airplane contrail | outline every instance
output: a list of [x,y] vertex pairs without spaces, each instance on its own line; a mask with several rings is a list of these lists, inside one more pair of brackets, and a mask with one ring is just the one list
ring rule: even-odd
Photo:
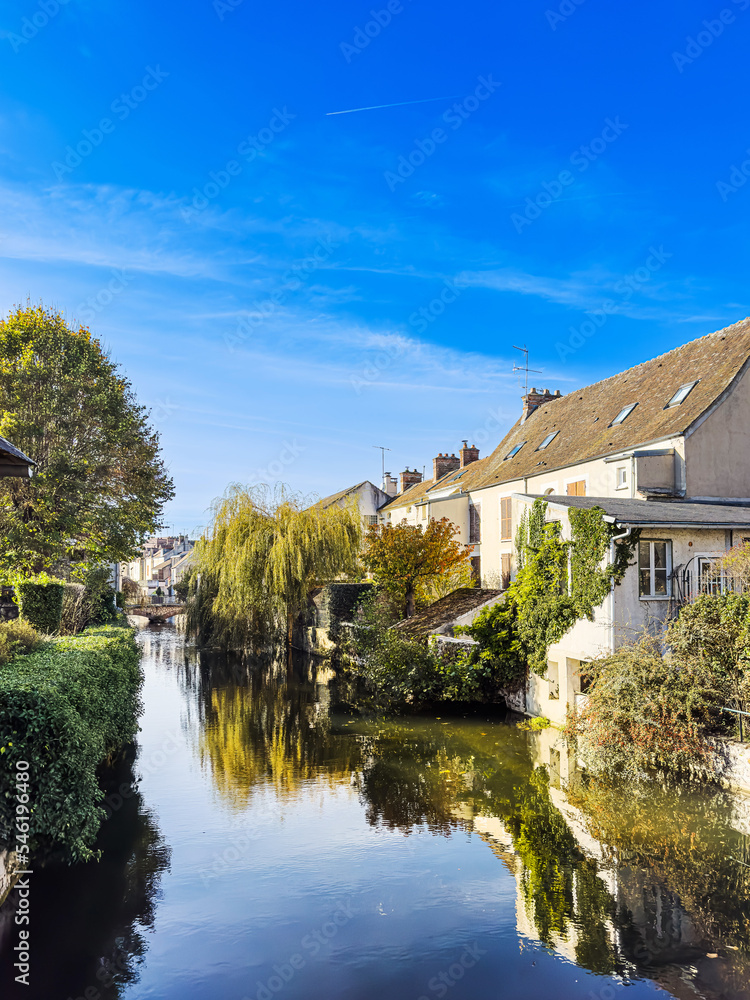
[[446,97],[441,97],[412,101],[394,103],[368,107],[358,108],[326,113],[327,116],[339,115],[363,111],[380,109],[417,104],[433,102],[442,100],[455,99],[460,95],[453,95]]

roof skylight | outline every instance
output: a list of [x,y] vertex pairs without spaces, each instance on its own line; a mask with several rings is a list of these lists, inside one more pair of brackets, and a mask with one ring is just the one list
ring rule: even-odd
[[638,404],[636,402],[625,407],[621,410],[609,426],[614,426],[623,423]]
[[682,403],[697,384],[699,380],[696,380],[690,383],[683,384],[672,397],[667,404],[665,408],[676,406]]
[[513,458],[522,448],[526,442],[524,441],[514,446],[510,452],[506,455],[504,460],[508,460]]
[[537,450],[543,450],[547,448],[555,438],[558,435],[559,431],[554,431],[547,435],[538,447]]

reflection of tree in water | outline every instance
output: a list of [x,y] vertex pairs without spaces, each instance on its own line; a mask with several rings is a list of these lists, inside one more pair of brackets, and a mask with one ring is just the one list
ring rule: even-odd
[[[140,794],[135,789],[132,795],[122,798],[122,804],[102,826],[96,846],[103,851],[102,861],[72,867],[53,865],[32,875],[33,931],[30,988],[18,986],[18,996],[35,999],[84,996],[86,989],[95,990],[103,1000],[116,1000],[124,987],[137,981],[148,945],[146,932],[153,926],[161,876],[169,867],[170,853],[151,815],[144,810]],[[106,795],[114,793],[124,784],[132,789],[134,783],[132,755],[101,776]],[[5,984],[14,982],[11,956],[6,950],[0,958],[0,979]],[[4,992],[3,997],[17,995]]]
[[706,953],[720,954],[722,987],[728,997],[750,996],[750,861],[750,838],[731,827],[732,810],[744,801],[715,788],[664,784],[628,785],[592,779],[577,784],[568,797],[585,815],[591,832],[619,864],[619,903],[624,912],[622,941],[629,958],[645,969],[654,969],[673,961],[690,962],[712,979],[717,975]]
[[456,809],[460,793],[466,790],[464,775],[472,771],[473,761],[451,753],[438,739],[415,734],[408,727],[391,724],[372,738],[359,780],[360,796],[367,809],[367,819],[373,825],[383,825],[390,829],[399,829],[408,834],[414,827],[427,826],[431,832],[445,834],[465,823],[457,818]]
[[332,783],[348,783],[361,762],[360,742],[333,731],[325,700],[326,690],[307,678],[308,668],[299,664],[291,678],[286,666],[257,664],[245,670],[239,665],[207,664],[208,676],[202,692],[202,721],[199,750],[203,764],[209,767],[219,795],[240,808],[244,808],[254,789],[260,786],[271,786],[280,798],[293,793],[305,782],[322,777]]

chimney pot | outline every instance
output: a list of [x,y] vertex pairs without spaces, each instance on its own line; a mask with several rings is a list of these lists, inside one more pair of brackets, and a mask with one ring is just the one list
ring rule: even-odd
[[463,443],[463,447],[460,451],[460,456],[461,468],[465,467],[469,464],[479,459],[479,451],[474,444],[470,449],[466,440]]
[[436,480],[441,478],[448,473],[452,471],[456,471],[460,466],[460,460],[454,455],[450,456],[446,453],[439,453],[437,457],[433,460],[433,478]]

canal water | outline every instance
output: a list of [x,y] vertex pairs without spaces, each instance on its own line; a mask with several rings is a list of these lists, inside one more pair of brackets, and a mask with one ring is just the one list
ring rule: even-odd
[[146,680],[141,731],[134,752],[105,776],[108,818],[102,825],[100,863],[38,870],[31,878],[31,986],[13,985],[13,895],[0,912],[0,997],[103,1000],[325,1000],[491,1000],[610,1000],[617,997],[750,998],[750,811],[745,800],[717,792],[671,789],[655,784],[634,790],[582,782],[571,759],[550,734],[521,732],[513,720],[485,713],[386,718],[363,712],[329,670],[303,660],[290,664],[249,664],[198,656],[170,626],[141,631]]

